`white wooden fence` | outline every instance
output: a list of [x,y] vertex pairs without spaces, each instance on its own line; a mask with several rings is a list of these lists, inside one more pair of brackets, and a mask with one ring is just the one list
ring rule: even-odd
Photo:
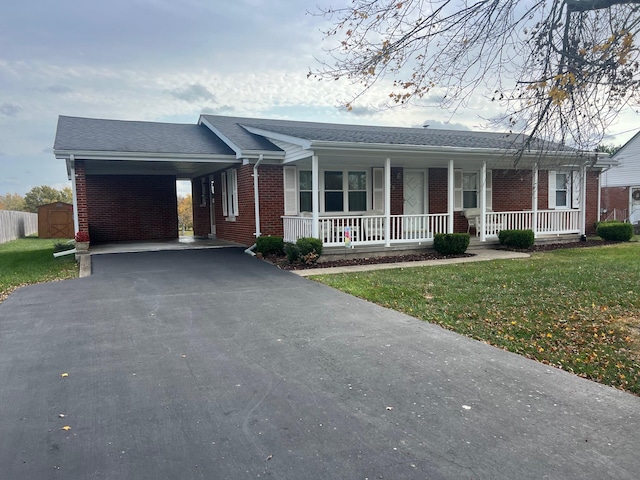
[[0,210],[0,243],[4,243],[38,233],[38,215],[35,213],[16,211]]

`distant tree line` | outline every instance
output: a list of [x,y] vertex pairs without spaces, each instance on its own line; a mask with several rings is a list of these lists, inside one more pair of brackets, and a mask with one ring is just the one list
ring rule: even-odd
[[36,213],[38,206],[57,202],[72,203],[72,188],[66,187],[61,190],[45,185],[41,185],[33,188],[23,196],[17,193],[8,193],[4,195],[0,195],[0,210],[24,211],[29,212]]

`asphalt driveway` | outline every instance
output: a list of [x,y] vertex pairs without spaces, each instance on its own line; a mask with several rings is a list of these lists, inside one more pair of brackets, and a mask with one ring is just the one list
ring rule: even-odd
[[593,383],[360,300],[250,258],[237,249],[122,254],[94,256],[92,277],[21,288],[0,306],[0,479],[235,479],[254,478],[309,479],[637,479],[640,468],[640,398]]

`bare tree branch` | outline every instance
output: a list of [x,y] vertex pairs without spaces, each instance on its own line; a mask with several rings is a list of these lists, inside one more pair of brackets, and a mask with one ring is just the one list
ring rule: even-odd
[[308,76],[319,79],[347,79],[358,86],[357,93],[342,103],[349,108],[385,77],[393,81],[385,108],[409,103],[422,104],[426,99],[452,111],[468,105],[472,95],[482,94],[501,105],[505,113],[502,117],[487,119],[517,132],[531,134],[529,146],[538,139],[569,144],[583,149],[592,148],[601,142],[606,127],[623,107],[640,103],[640,56],[637,40],[640,29],[640,1],[590,0],[535,0],[531,2],[512,0],[352,0],[351,6],[336,10],[321,10],[316,14],[334,20],[332,28],[326,32],[326,39],[332,42],[319,69],[310,72]]

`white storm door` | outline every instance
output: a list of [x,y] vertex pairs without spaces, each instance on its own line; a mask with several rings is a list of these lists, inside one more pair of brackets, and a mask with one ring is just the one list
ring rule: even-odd
[[[404,169],[404,200],[403,213],[405,216],[414,215],[423,215],[426,211],[427,203],[426,180],[426,172],[422,170],[408,170]],[[405,233],[414,234],[424,233],[425,229],[424,221],[424,217],[405,217],[403,223],[403,229]]]

